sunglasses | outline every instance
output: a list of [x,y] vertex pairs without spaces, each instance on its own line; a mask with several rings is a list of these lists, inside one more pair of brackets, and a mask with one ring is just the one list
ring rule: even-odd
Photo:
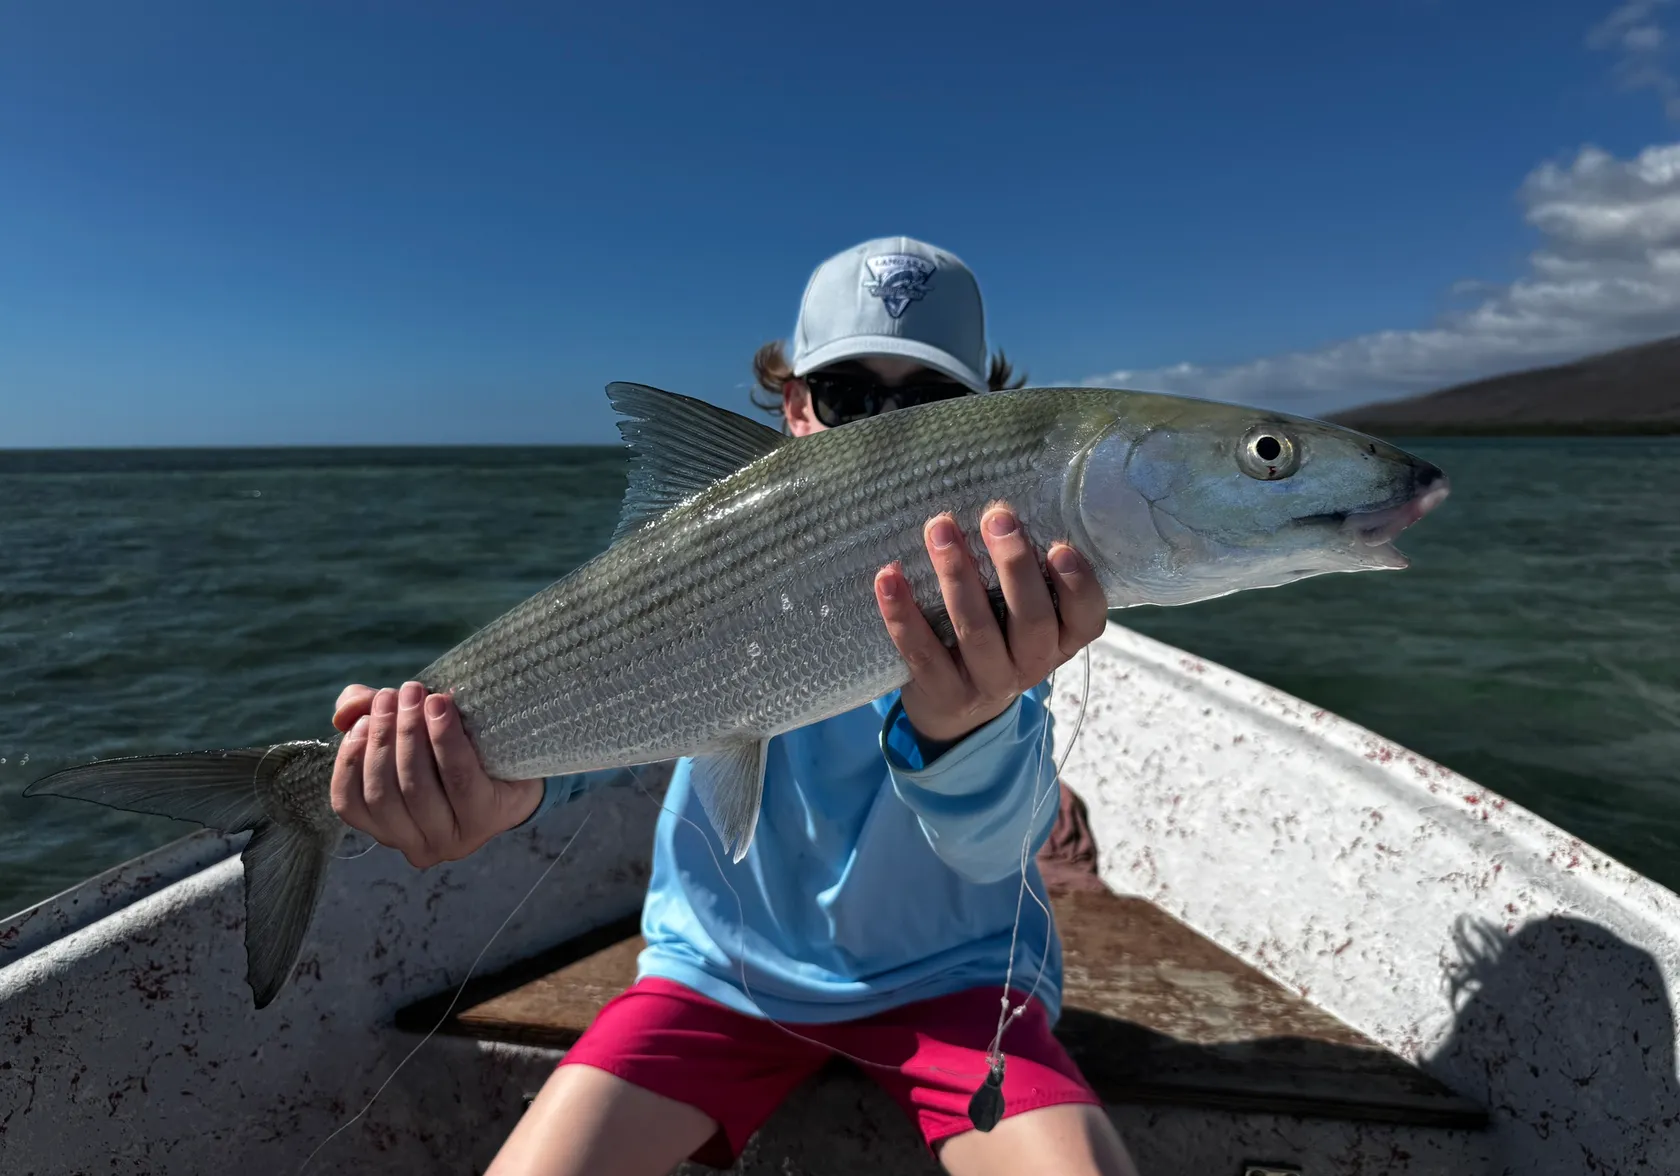
[[813,371],[803,377],[811,395],[815,416],[829,428],[895,409],[960,397],[971,393],[966,386],[943,377],[933,377],[910,383],[889,386],[872,373],[836,370]]

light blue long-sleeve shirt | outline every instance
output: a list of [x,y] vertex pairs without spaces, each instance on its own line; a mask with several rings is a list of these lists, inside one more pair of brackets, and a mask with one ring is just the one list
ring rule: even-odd
[[[639,958],[639,974],[676,981],[741,1012],[797,1024],[854,1019],[911,1002],[1004,981],[1019,897],[1021,916],[1012,984],[1025,992],[1034,986],[1054,1021],[1061,1011],[1061,946],[1033,895],[1048,903],[1035,859],[1059,811],[1045,685],[1040,684],[998,717],[926,762],[894,691],[870,704],[771,739],[759,823],[745,858],[732,864],[689,785],[690,760],[677,761],[656,828],[652,871],[641,923],[647,946]],[[611,771],[550,778],[536,816],[620,775]],[[1029,895],[1019,895],[1024,838]]]

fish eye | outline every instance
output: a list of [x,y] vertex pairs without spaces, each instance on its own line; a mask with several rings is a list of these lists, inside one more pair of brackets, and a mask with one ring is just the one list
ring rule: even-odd
[[1255,479],[1270,481],[1289,477],[1300,467],[1300,449],[1290,434],[1273,423],[1253,427],[1242,438],[1237,451],[1237,462],[1243,473]]

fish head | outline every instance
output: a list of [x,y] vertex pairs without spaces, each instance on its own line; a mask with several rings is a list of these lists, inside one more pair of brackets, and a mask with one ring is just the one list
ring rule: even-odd
[[1073,526],[1096,564],[1113,608],[1136,603],[1183,604],[1254,588],[1275,587],[1325,573],[1404,569],[1410,563],[1392,541],[1448,497],[1449,480],[1438,467],[1382,440],[1324,421],[1229,404],[1132,393],[1121,413],[1075,459]]

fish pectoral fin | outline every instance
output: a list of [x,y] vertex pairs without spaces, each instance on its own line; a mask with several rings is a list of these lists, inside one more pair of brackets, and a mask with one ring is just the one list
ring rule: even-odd
[[723,845],[735,862],[741,861],[751,844],[761,807],[768,741],[764,739],[743,738],[729,743],[718,750],[693,758],[690,785]]
[[324,833],[265,821],[258,826],[242,853],[246,907],[247,980],[257,1009],[268,1005],[288,981],[321,894],[330,860],[343,835],[343,827]]
[[642,526],[792,439],[762,423],[703,401],[639,384],[616,382],[607,386],[608,398],[621,417],[617,427],[632,452],[628,483],[613,541]]

